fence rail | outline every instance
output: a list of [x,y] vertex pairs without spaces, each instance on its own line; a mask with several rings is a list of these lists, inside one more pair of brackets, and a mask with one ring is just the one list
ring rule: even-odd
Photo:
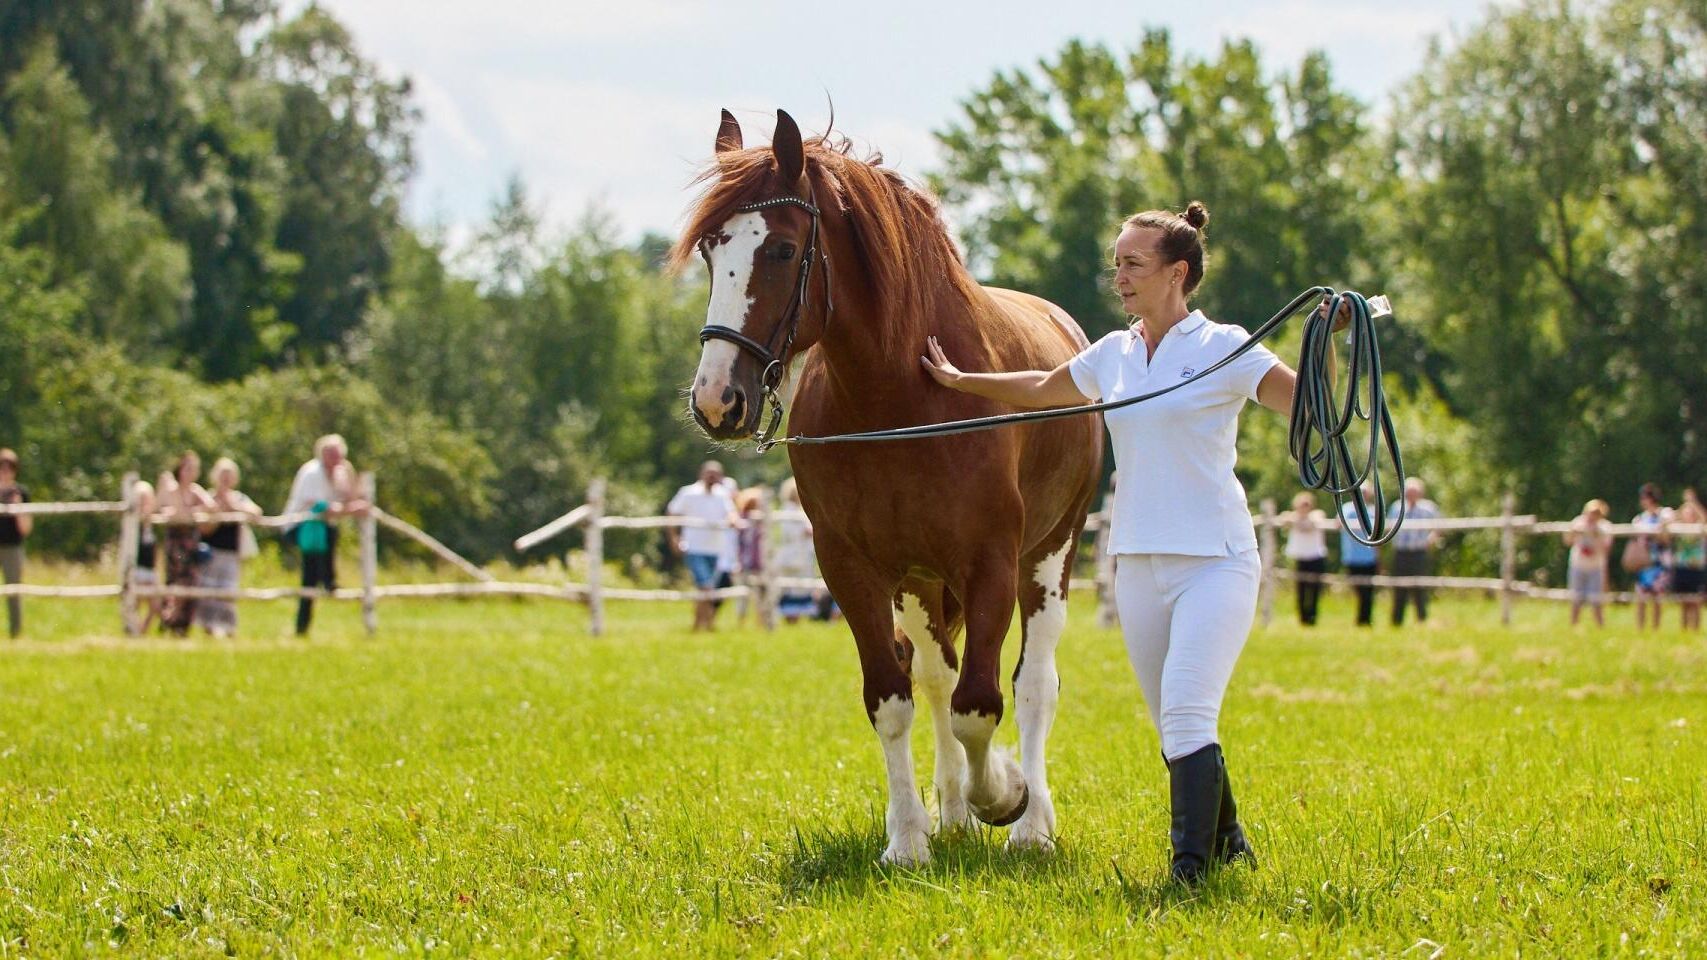
[[[588,607],[590,633],[605,632],[605,601],[680,601],[745,599],[757,603],[760,624],[772,628],[783,592],[827,590],[820,578],[778,575],[774,560],[775,536],[761,538],[767,552],[760,570],[740,584],[715,590],[646,589],[604,585],[604,531],[679,528],[729,529],[729,523],[681,516],[624,517],[605,514],[605,481],[593,480],[587,492],[587,502],[514,541],[518,553],[533,549],[574,528],[583,531],[586,559],[585,582],[501,582],[426,532],[376,506],[355,518],[360,536],[361,587],[330,591],[314,587],[222,588],[137,583],[134,566],[142,526],[234,522],[278,530],[311,518],[307,513],[257,517],[244,513],[163,511],[143,517],[132,495],[137,474],[124,477],[124,500],[62,503],[0,504],[0,515],[119,515],[121,526],[117,583],[68,586],[0,584],[0,596],[119,599],[126,632],[138,631],[137,602],[145,598],[176,597],[228,600],[284,600],[301,598],[361,602],[368,632],[376,631],[378,600],[437,597],[524,596],[581,602]],[[1511,496],[1506,496],[1500,516],[1406,520],[1405,528],[1414,531],[1499,531],[1501,544],[1500,577],[1301,575],[1278,564],[1277,533],[1290,525],[1290,516],[1276,513],[1273,500],[1264,500],[1253,520],[1258,533],[1262,570],[1259,610],[1263,624],[1271,622],[1276,583],[1313,579],[1336,586],[1411,587],[1489,592],[1500,597],[1502,622],[1509,624],[1516,599],[1566,600],[1571,593],[1516,578],[1516,547],[1519,536],[1566,534],[1573,529],[1570,521],[1541,521],[1535,515],[1517,514]],[[380,526],[407,538],[468,576],[472,583],[378,584],[377,530]],[[1087,519],[1085,531],[1095,537],[1095,569],[1093,577],[1072,579],[1072,589],[1097,591],[1099,623],[1114,623],[1112,592],[1114,559],[1106,553],[1112,497]],[[1617,538],[1655,534],[1655,530],[1627,524],[1607,524],[1604,531]],[[1671,524],[1663,529],[1668,535],[1707,535],[1707,524]],[[775,511],[757,519],[766,525],[805,519],[798,511]],[[373,474],[361,476],[368,503],[375,503]],[[1321,529],[1339,529],[1337,517],[1317,522]],[[1614,602],[1629,601],[1629,593],[1607,595]]]

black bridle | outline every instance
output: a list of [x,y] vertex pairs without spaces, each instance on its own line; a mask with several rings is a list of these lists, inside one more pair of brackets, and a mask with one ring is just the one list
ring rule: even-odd
[[[698,335],[702,345],[713,339],[723,340],[756,357],[764,366],[760,384],[771,411],[771,420],[755,437],[762,450],[768,447],[784,416],[783,405],[777,391],[785,374],[801,317],[805,311],[813,263],[820,255],[818,248],[819,208],[808,200],[790,196],[783,196],[735,207],[734,212],[755,212],[786,205],[799,207],[810,215],[809,233],[801,255],[794,291],[777,324],[764,344],[730,327],[719,325],[706,325]],[[825,278],[826,324],[831,310],[828,254],[823,254]],[[775,344],[781,336],[780,348]]]

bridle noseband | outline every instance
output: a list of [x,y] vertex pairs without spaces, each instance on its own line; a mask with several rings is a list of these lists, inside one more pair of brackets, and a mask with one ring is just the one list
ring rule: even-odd
[[[706,325],[698,335],[702,345],[713,339],[723,340],[756,357],[765,366],[759,382],[771,410],[770,422],[755,436],[760,452],[767,450],[774,442],[773,438],[783,419],[783,406],[777,391],[785,374],[801,317],[805,311],[813,262],[821,255],[824,262],[826,305],[825,319],[827,324],[832,308],[830,295],[829,256],[818,252],[819,208],[808,200],[789,196],[783,196],[734,207],[734,213],[754,212],[785,205],[797,206],[810,214],[810,225],[807,241],[802,253],[794,291],[778,323],[764,344],[730,327],[719,325]],[[780,334],[780,349],[775,345]]]

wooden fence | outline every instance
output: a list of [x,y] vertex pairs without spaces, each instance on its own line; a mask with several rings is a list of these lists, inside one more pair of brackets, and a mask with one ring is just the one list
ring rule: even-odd
[[[514,542],[517,552],[526,552],[574,528],[583,530],[586,561],[585,582],[543,583],[501,582],[425,532],[375,506],[354,521],[360,536],[360,588],[332,590],[298,587],[221,589],[136,583],[134,563],[143,524],[235,522],[270,528],[289,527],[309,515],[253,517],[247,514],[159,514],[143,518],[133,495],[111,502],[0,504],[0,515],[111,514],[121,518],[116,582],[93,586],[0,585],[0,594],[68,598],[118,598],[123,627],[133,635],[139,628],[138,602],[144,598],[173,596],[235,600],[319,599],[361,602],[364,625],[371,634],[377,629],[377,604],[380,599],[471,596],[530,596],[581,602],[588,607],[590,632],[597,636],[606,630],[606,601],[691,601],[707,599],[743,599],[756,604],[760,625],[772,629],[783,592],[826,590],[821,578],[777,576],[773,555],[775,523],[804,516],[777,511],[758,520],[774,527],[762,540],[767,555],[760,571],[734,586],[715,590],[643,589],[605,585],[605,530],[695,527],[727,529],[726,523],[676,516],[625,517],[606,514],[605,481],[595,479],[589,486],[586,503]],[[1515,574],[1518,537],[1569,532],[1570,522],[1539,521],[1535,516],[1517,514],[1508,494],[1501,516],[1406,520],[1406,529],[1437,531],[1499,530],[1500,536],[1500,577],[1494,578],[1435,576],[1418,577],[1319,575],[1327,584],[1484,591],[1499,598],[1502,623],[1509,624],[1518,598],[1565,600],[1570,592],[1519,580]],[[379,585],[377,532],[380,525],[417,543],[470,577],[470,582]],[[1258,532],[1262,571],[1258,613],[1263,624],[1271,623],[1277,583],[1300,578],[1278,563],[1277,536],[1286,523],[1267,499],[1253,518]],[[1106,552],[1111,497],[1087,521],[1086,531],[1094,537],[1094,576],[1072,579],[1073,590],[1094,590],[1098,598],[1098,622],[1105,627],[1114,624],[1113,559]],[[1624,523],[1607,526],[1615,538],[1650,533]],[[1672,524],[1668,529],[1673,534],[1707,534],[1707,525]],[[361,476],[366,499],[374,504],[375,480],[371,473]],[[137,475],[126,475],[123,490],[133,491]],[[1323,527],[1337,530],[1338,522],[1330,518]],[[1629,595],[1616,594],[1607,599],[1625,602]]]

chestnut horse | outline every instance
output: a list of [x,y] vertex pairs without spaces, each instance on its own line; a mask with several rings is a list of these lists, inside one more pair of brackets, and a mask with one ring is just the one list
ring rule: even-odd
[[[1070,563],[1100,478],[1101,418],[1087,416],[942,438],[789,448],[801,503],[811,521],[821,573],[851,626],[863,672],[865,709],[884,750],[889,792],[883,862],[915,866],[928,861],[931,821],[916,788],[910,745],[915,680],[928,700],[935,730],[935,783],[941,828],[1013,824],[1009,846],[1050,848],[1057,828],[1045,771],[1045,746],[1059,695],[1054,653],[1065,626]],[[707,434],[722,441],[749,438],[759,431],[765,403],[793,356],[803,356],[792,401],[791,429],[818,436],[992,415],[1011,408],[934,384],[918,360],[929,333],[968,370],[1053,369],[1086,346],[1084,333],[1061,308],[1031,295],[980,286],[966,270],[931,199],[882,166],[850,156],[848,144],[803,138],[795,122],[781,110],[770,148],[744,148],[736,120],[724,110],[713,161],[701,178],[710,182],[673,253],[678,265],[697,252],[709,267],[710,293],[702,356],[692,388],[692,415]],[[1001,648],[1018,602],[1024,643],[1014,679],[1021,763],[992,744],[1004,707],[999,677]],[[964,625],[964,653],[955,649]]]

